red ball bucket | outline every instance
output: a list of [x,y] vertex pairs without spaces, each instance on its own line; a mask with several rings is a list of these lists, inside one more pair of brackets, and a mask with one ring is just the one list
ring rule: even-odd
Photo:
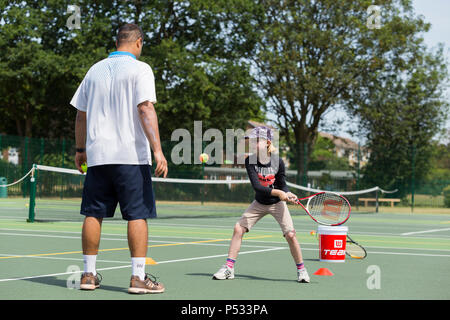
[[345,262],[346,239],[348,230],[347,226],[328,226],[318,225],[319,249],[319,257],[320,261],[329,262]]

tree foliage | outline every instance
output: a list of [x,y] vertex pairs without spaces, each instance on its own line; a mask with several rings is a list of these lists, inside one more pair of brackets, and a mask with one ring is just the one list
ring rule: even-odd
[[[414,14],[411,0],[386,0],[377,2],[381,9],[381,28],[369,28],[367,24],[369,17],[367,10],[373,1],[358,0],[338,1],[331,0],[297,1],[265,0],[242,3],[236,0],[236,11],[232,17],[236,42],[240,42],[247,51],[246,58],[253,64],[255,79],[266,100],[267,109],[276,115],[276,122],[290,147],[295,153],[296,167],[300,176],[303,172],[304,149],[312,152],[320,124],[326,112],[337,107],[343,107],[364,119],[364,113],[358,109],[370,109],[378,99],[386,99],[395,92],[406,104],[413,102],[404,111],[409,117],[409,123],[414,122],[415,127],[422,127],[421,121],[431,121],[430,117],[425,118],[414,111],[426,102],[424,95],[429,94],[438,83],[429,83],[429,88],[422,90],[418,84],[427,80],[430,75],[441,81],[444,70],[432,67],[437,63],[442,63],[442,57],[430,55],[424,46],[421,34],[429,29],[423,18]],[[391,86],[386,90],[386,71],[391,75],[399,75],[391,79]],[[385,106],[394,118],[397,114],[397,106]],[[404,73],[413,75],[406,84],[400,76]],[[435,127],[429,125],[429,132],[435,132]],[[374,133],[377,129],[373,127],[366,132]],[[399,161],[394,167],[403,166]],[[416,144],[426,142],[417,140]],[[420,99],[423,103],[414,103]]]
[[0,132],[30,136],[58,137],[63,136],[73,138],[73,125],[75,110],[69,106],[69,102],[78,85],[91,65],[104,58],[115,49],[115,35],[120,25],[129,22],[138,23],[143,29],[146,37],[141,60],[150,64],[155,74],[158,104],[157,108],[162,139],[170,139],[170,132],[179,127],[191,129],[194,120],[202,120],[205,127],[224,128],[243,127],[248,119],[261,119],[261,101],[252,84],[248,66],[237,61],[230,48],[223,49],[223,38],[219,37],[222,22],[223,2],[222,7],[204,0],[196,0],[187,2],[169,1],[78,1],[70,2],[81,10],[80,29],[69,29],[66,24],[72,13],[68,9],[67,1],[58,0],[46,1],[10,1],[0,0],[0,14],[3,20],[0,31],[0,125]]

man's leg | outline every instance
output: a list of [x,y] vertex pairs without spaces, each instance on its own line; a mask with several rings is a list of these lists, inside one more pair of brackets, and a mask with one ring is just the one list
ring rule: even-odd
[[101,227],[103,218],[99,218],[86,216],[82,228],[82,244],[83,254],[88,255],[97,255],[100,241],[101,231]]
[[137,219],[128,221],[128,242],[130,250],[132,262],[132,275],[138,275],[142,281],[145,277],[145,262],[147,253],[148,241],[148,228],[146,219]]
[[101,232],[102,218],[99,218],[86,216],[83,223],[82,232],[82,246],[84,262],[84,273],[90,272],[96,275],[96,259],[100,242]]
[[82,231],[82,244],[84,267],[84,271],[81,277],[80,284],[80,289],[85,290],[94,290],[100,286],[101,276],[100,279],[96,271],[96,260],[100,241],[101,231],[102,218],[98,218],[86,216],[83,224]]

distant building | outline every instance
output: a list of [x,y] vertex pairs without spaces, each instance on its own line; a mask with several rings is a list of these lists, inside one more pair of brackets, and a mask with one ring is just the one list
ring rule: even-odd
[[[326,138],[332,141],[335,147],[334,151],[337,157],[342,158],[347,158],[350,165],[352,166],[357,165],[358,159],[358,144],[352,140],[348,138],[341,137],[327,133],[323,132],[319,132],[319,136]],[[369,151],[362,146],[360,148],[360,167],[364,167],[367,163],[369,158]]]

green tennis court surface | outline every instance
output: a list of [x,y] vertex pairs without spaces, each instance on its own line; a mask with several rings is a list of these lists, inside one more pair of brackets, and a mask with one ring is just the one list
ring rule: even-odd
[[[26,223],[28,198],[0,199],[0,299],[87,299],[212,300],[280,299],[287,300],[322,299],[450,299],[450,276],[450,214],[418,214],[398,213],[354,214],[346,224],[350,235],[368,249],[368,257],[363,260],[351,260],[338,264],[319,262],[317,238],[309,233],[318,226],[294,207],[290,206],[303,252],[305,264],[311,277],[311,284],[296,283],[296,270],[287,245],[275,220],[269,216],[262,219],[244,239],[242,249],[236,263],[236,279],[226,281],[213,281],[212,276],[225,261],[233,226],[246,205],[198,205],[167,203],[157,203],[159,219],[149,220],[149,243],[148,256],[158,264],[147,265],[147,272],[155,275],[166,287],[166,293],[155,295],[131,295],[126,292],[131,274],[130,260],[126,237],[126,222],[121,220],[119,211],[113,220],[104,220],[97,268],[103,277],[101,288],[91,292],[69,289],[79,277],[76,270],[82,270],[81,235],[82,216],[78,214],[80,201],[74,200],[43,200],[36,205],[36,223]],[[334,272],[334,276],[317,276],[312,274],[322,266]]]

